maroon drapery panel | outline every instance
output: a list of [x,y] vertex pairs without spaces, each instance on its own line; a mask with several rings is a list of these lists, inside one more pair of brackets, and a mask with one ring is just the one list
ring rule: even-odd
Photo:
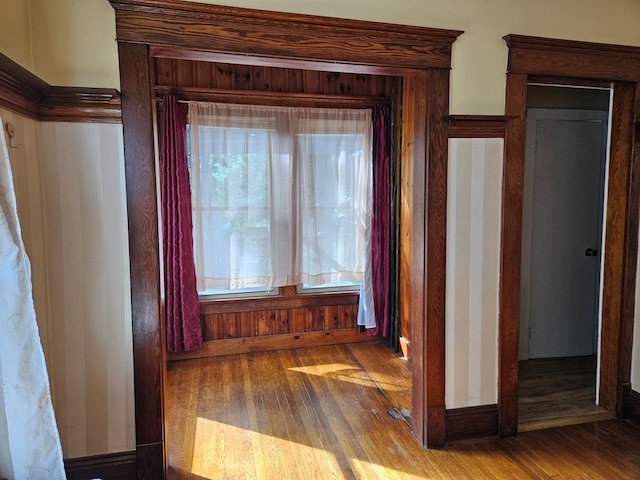
[[188,105],[179,104],[175,96],[167,96],[163,99],[162,116],[161,157],[161,200],[166,316],[167,349],[171,352],[187,351],[202,347],[203,341],[193,250],[192,225],[192,203],[186,146],[186,133]]
[[373,134],[373,202],[372,235],[372,262],[373,284],[374,308],[377,326],[372,329],[367,329],[369,334],[387,337],[390,331],[391,279],[391,254],[390,250],[391,232],[391,196],[390,173],[390,113],[387,107],[374,107],[372,112]]

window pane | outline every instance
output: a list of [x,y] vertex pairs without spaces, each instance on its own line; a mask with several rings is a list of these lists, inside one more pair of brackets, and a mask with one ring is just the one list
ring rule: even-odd
[[204,271],[196,273],[208,279],[204,287],[228,289],[267,286],[260,281],[270,275],[270,180],[268,164],[269,130],[211,127],[200,127],[200,174],[202,186],[200,199],[194,199],[194,214],[198,213],[202,220],[201,244],[204,251]]
[[305,134],[298,136],[300,146],[298,155],[301,174],[301,219],[303,232],[302,253],[303,271],[308,274],[307,282],[312,285],[346,281],[360,281],[361,277],[356,274],[359,262],[355,239],[362,235],[359,222],[361,217],[356,200],[358,176],[362,154],[364,136],[353,134],[344,135],[336,134]]
[[370,215],[371,149],[371,114],[364,110],[311,109],[247,106],[190,102],[192,174],[194,205],[194,246],[199,289],[234,289],[302,284],[316,285],[334,282],[362,281],[366,254],[365,242]]

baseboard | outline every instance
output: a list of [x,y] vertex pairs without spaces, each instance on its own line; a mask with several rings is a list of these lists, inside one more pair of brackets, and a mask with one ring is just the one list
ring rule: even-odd
[[230,355],[264,351],[319,346],[379,341],[384,337],[365,334],[357,328],[352,329],[336,330],[288,334],[216,340],[206,342],[202,348],[188,352],[174,353],[168,353],[167,360],[172,361]]
[[499,416],[498,415],[498,406],[496,404],[446,410],[446,436],[447,442],[452,442],[469,439],[489,437],[498,435]]
[[136,451],[128,451],[118,453],[90,456],[64,460],[67,480],[88,480],[92,479],[111,480],[136,480]]
[[630,389],[627,399],[626,412],[628,420],[640,426],[640,393]]

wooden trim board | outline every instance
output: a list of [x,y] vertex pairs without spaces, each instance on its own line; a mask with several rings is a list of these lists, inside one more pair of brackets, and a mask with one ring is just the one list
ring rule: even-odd
[[517,431],[517,405],[521,238],[527,86],[531,75],[539,82],[547,76],[554,82],[561,78],[574,85],[581,85],[583,78],[588,86],[594,81],[610,82],[614,92],[611,132],[611,147],[604,256],[601,344],[600,405],[620,416],[623,402],[622,385],[629,382],[633,331],[638,243],[638,152],[640,142],[634,126],[638,118],[639,86],[640,76],[640,48],[509,35],[505,39],[509,47],[509,61],[506,92],[506,106],[507,124],[505,133],[500,282],[499,355],[499,385],[500,435],[515,435]]
[[103,480],[132,480],[136,479],[136,451],[126,451],[118,453],[90,456],[71,459],[65,459],[65,469],[68,480],[84,480],[96,478]]
[[[409,192],[414,208],[412,228],[416,238],[416,257],[407,258],[414,292],[411,305],[422,305],[425,315],[413,316],[413,345],[430,345],[421,356],[413,355],[414,389],[422,393],[414,396],[412,423],[414,434],[422,444],[433,446],[444,443],[444,317],[447,162],[447,121],[451,46],[461,32],[223,7],[182,1],[152,0],[110,0],[115,10],[122,87],[129,224],[133,229],[130,235],[137,442],[140,450],[146,443],[163,444],[162,419],[162,395],[165,372],[162,325],[162,293],[159,289],[159,240],[158,235],[154,161],[157,156],[154,133],[156,118],[150,103],[155,103],[155,82],[149,66],[155,57],[211,61],[314,70],[379,74],[416,79],[422,83],[408,110],[403,109],[403,125],[416,125],[407,140],[413,145],[410,166],[415,176],[423,176],[417,186],[412,185]],[[162,463],[162,457],[138,456],[138,468],[146,468],[141,463]],[[424,245],[430,250],[425,261]],[[359,42],[344,41],[357,37]]]
[[60,87],[52,86],[37,77],[4,55],[0,54],[0,106],[33,119],[41,121],[54,121],[96,123],[121,123],[121,103],[119,91],[113,89],[109,89],[78,87]]

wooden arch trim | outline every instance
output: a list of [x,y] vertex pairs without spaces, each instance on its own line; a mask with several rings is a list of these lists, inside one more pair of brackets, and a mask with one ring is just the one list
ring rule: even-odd
[[624,416],[624,403],[630,389],[631,355],[633,344],[634,310],[635,304],[640,192],[640,137],[638,133],[640,109],[640,48],[512,35],[504,37],[509,48],[506,99],[505,159],[503,184],[500,280],[499,353],[499,399],[500,431],[501,435],[513,435],[517,432],[518,416],[518,357],[520,286],[520,270],[527,86],[531,76],[538,81],[547,77],[551,83],[563,82],[578,85],[588,85],[594,81],[608,82],[613,88],[614,95],[611,126],[611,138],[604,257],[601,341],[600,404],[620,417]]
[[423,445],[432,446],[443,444],[446,438],[446,414],[444,402],[444,349],[445,273],[449,79],[452,42],[463,32],[225,7],[173,0],[109,0],[115,10],[121,81],[131,274],[137,460],[138,478],[164,478],[165,452],[163,392],[166,374],[162,308],[163,294],[160,277],[160,256],[156,186],[157,141],[156,130],[154,57],[163,57],[324,70],[392,75],[403,77],[402,152],[406,176],[411,179],[410,212],[411,247],[406,259],[410,267],[413,390],[412,419],[413,433]]

